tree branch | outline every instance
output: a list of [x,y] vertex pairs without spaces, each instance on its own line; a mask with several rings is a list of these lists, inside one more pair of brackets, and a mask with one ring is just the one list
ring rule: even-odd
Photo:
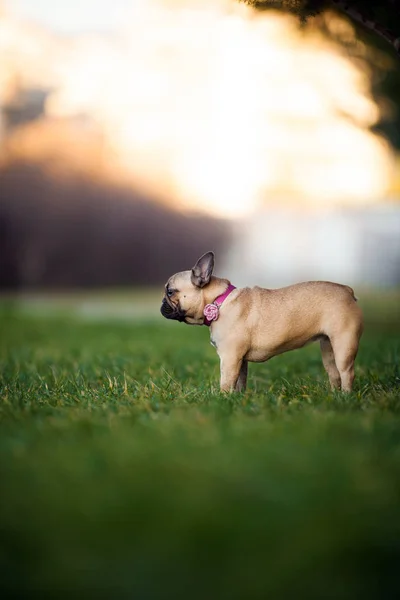
[[400,36],[396,36],[393,32],[382,26],[372,19],[366,17],[356,8],[349,3],[343,0],[331,0],[331,3],[339,10],[343,12],[353,20],[363,25],[363,26],[382,38],[391,45],[400,57]]

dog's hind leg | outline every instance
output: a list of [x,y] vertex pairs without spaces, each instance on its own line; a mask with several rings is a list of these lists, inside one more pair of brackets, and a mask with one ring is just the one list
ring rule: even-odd
[[332,346],[330,341],[328,337],[325,337],[320,340],[320,345],[323,365],[328,375],[330,383],[332,390],[339,389],[341,388],[341,377],[338,369],[336,365],[335,358]]
[[345,392],[351,392],[354,379],[354,363],[358,350],[359,341],[360,335],[356,332],[347,331],[341,335],[332,338],[332,345],[337,368],[340,374],[341,382],[341,389]]

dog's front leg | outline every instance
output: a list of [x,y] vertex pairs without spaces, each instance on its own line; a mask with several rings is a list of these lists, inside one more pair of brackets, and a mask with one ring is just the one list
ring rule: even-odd
[[[235,354],[224,354],[220,356],[220,387],[221,391],[226,392],[234,391],[239,389],[239,385],[241,385],[240,390],[243,390],[243,378],[247,373],[247,368],[243,367],[243,376],[242,372],[243,359]],[[239,381],[241,378],[241,384]]]
[[240,392],[244,392],[246,389],[247,382],[248,366],[248,361],[244,359],[243,359],[238,379],[236,384],[235,391]]

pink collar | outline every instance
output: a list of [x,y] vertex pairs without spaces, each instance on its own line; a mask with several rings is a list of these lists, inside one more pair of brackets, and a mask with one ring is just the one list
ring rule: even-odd
[[219,315],[219,309],[225,300],[236,287],[231,284],[230,283],[225,292],[216,298],[212,304],[207,304],[204,308],[203,313],[205,318],[204,321],[204,325],[210,326],[212,322],[218,319]]

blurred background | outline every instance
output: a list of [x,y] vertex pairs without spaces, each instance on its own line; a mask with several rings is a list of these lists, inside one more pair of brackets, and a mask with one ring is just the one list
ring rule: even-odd
[[217,254],[217,273],[230,278],[236,285],[257,283],[270,287],[307,279],[333,279],[353,286],[392,287],[400,285],[400,115],[398,109],[400,90],[399,60],[393,52],[361,34],[347,18],[328,11],[302,25],[296,17],[274,11],[259,11],[235,0],[89,0],[0,0],[0,286],[3,291],[20,291],[162,285],[172,272],[189,268],[200,254],[212,248]]

